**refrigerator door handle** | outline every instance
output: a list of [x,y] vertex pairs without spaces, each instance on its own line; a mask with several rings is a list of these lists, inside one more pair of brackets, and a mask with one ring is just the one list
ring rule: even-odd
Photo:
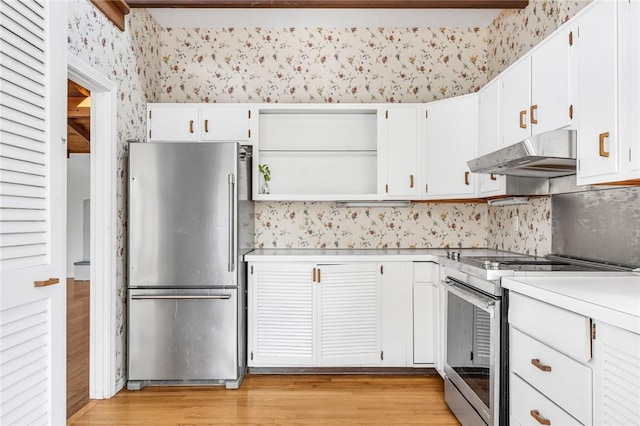
[[229,214],[228,233],[229,231],[228,242],[228,257],[229,255],[228,270],[229,272],[233,272],[235,269],[235,231],[234,233],[235,225],[235,177],[233,174],[228,175],[229,196],[228,205]]
[[220,294],[218,295],[131,295],[131,300],[155,300],[159,299],[170,300],[201,299],[218,300],[227,300],[231,298],[231,294]]

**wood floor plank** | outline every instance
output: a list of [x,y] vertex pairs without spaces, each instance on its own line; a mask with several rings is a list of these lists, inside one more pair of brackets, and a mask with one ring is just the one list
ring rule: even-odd
[[91,405],[70,418],[67,424],[71,426],[106,425],[232,425],[275,426],[298,425],[320,426],[335,425],[460,425],[444,402],[443,383],[439,376],[281,375],[253,375],[247,377],[239,390],[227,390],[222,387],[147,387],[140,391],[122,391],[110,400],[91,401]]
[[67,278],[67,417],[70,417],[89,402],[89,329],[90,285],[89,281],[76,281],[72,278]]

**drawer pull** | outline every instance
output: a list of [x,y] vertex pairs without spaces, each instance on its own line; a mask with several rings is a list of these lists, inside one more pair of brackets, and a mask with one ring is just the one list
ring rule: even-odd
[[525,122],[525,119],[527,112],[526,110],[522,110],[519,114],[519,124],[520,128],[525,129],[527,128],[527,126]]
[[535,118],[535,112],[537,111],[538,105],[532,105],[530,108],[530,120],[532,124],[538,124],[537,118]]
[[546,372],[551,372],[552,370],[553,369],[549,366],[541,364],[540,360],[538,359],[531,359],[531,364],[533,365],[540,370]]
[[551,421],[541,416],[538,410],[532,410],[531,409],[530,414],[539,424],[544,425],[550,426],[551,425]]
[[609,136],[609,132],[607,132],[599,134],[599,156],[604,157],[609,157],[609,152],[605,150],[605,140],[610,137]]
[[470,179],[469,181],[470,173],[469,171],[465,171],[464,178],[465,185],[470,185]]
[[194,133],[194,129],[193,126],[194,122],[195,121],[191,120],[189,122],[189,129],[190,133]]

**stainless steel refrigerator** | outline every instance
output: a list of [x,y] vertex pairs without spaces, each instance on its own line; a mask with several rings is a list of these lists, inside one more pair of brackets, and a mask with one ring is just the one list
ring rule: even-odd
[[138,389],[149,384],[223,384],[228,388],[239,388],[246,369],[246,267],[242,256],[253,248],[253,204],[251,200],[251,148],[234,143],[131,143],[129,147],[129,196],[128,323],[128,389]]

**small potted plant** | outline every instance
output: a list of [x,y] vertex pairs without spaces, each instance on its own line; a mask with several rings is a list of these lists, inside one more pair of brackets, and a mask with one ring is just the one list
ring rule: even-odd
[[261,173],[262,177],[262,183],[260,187],[260,193],[263,194],[269,194],[270,192],[269,183],[268,183],[271,179],[269,166],[265,164],[259,164],[259,172]]

